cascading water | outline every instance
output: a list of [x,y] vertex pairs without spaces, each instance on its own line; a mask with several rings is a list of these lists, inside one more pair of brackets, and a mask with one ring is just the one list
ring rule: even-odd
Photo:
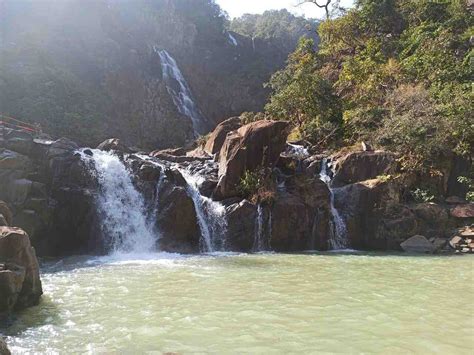
[[270,248],[270,242],[269,238],[271,238],[272,230],[272,216],[271,211],[269,211],[268,218],[265,222],[265,215],[263,206],[259,203],[257,207],[257,212],[255,224],[256,227],[255,230],[253,250],[255,252],[259,252],[268,251]]
[[211,199],[200,194],[199,187],[202,183],[204,179],[199,174],[193,173],[187,170],[181,169],[180,170],[188,185],[188,192],[193,200],[199,225],[201,232],[201,237],[200,248],[202,252],[208,252],[225,251],[226,245],[226,241],[225,239],[227,227],[227,222],[225,216],[225,206]]
[[131,174],[119,157],[112,153],[99,150],[92,150],[93,156],[81,154],[83,160],[87,162],[92,161],[94,171],[90,172],[97,177],[100,190],[96,203],[102,216],[102,229],[109,242],[111,252],[117,254],[146,254],[154,251],[157,240],[153,227],[146,215],[144,198],[137,190],[133,184]]
[[347,234],[347,230],[345,222],[343,218],[335,206],[335,192],[331,185],[331,178],[328,172],[328,163],[327,159],[323,159],[322,164],[320,175],[320,179],[327,184],[330,192],[330,205],[332,217],[331,232],[330,240],[329,241],[331,249],[336,250],[341,249],[345,249],[349,247],[349,243]]
[[230,44],[232,44],[234,46],[238,46],[238,42],[233,35],[229,32],[227,32],[228,37]]
[[[154,47],[154,51],[159,55],[161,62],[163,78],[167,86],[168,92],[171,96],[175,105],[180,113],[190,118],[192,122],[194,132],[196,136],[207,133],[207,127],[205,120],[193,99],[190,88],[185,79],[174,58],[165,50],[160,50],[156,47]],[[176,87],[175,83],[179,84]]]

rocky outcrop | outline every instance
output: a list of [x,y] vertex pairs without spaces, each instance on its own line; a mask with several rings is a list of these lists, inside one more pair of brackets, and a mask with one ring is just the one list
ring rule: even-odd
[[22,230],[18,228],[4,226],[0,228],[0,313],[7,314],[14,309],[21,309],[38,304],[42,291],[42,287],[39,275],[39,267],[34,250],[31,246],[28,235]]
[[452,217],[459,219],[474,219],[474,203],[469,203],[465,204],[461,204],[451,209],[450,213]]
[[360,152],[353,152],[336,159],[335,162],[335,174],[332,183],[333,187],[338,187],[358,182],[376,178],[382,175],[389,175],[395,173],[397,169],[396,156],[392,152],[378,151],[362,151]]
[[118,151],[124,153],[131,153],[131,151],[126,145],[122,143],[120,139],[116,138],[111,138],[104,141],[97,146],[97,149],[107,151]]
[[11,353],[8,348],[6,343],[5,340],[4,341],[0,335],[0,355],[11,355]]
[[228,133],[229,133],[240,128],[242,125],[240,117],[232,117],[222,122],[216,127],[207,140],[204,150],[211,155],[218,154],[220,151],[224,143]]
[[215,198],[222,199],[232,197],[237,195],[237,187],[245,171],[252,171],[260,167],[273,167],[277,162],[282,151],[285,149],[289,126],[288,122],[278,121],[257,121],[244,126],[232,133],[227,135],[219,155],[219,181],[215,193]]

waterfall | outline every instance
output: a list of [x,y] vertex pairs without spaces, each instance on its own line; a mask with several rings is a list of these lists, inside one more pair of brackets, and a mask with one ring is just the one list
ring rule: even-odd
[[264,214],[263,207],[259,203],[257,207],[256,226],[255,237],[254,241],[253,250],[257,252],[262,251],[263,251],[264,247]]
[[161,62],[163,78],[167,86],[168,93],[170,94],[176,107],[180,113],[191,119],[195,136],[207,133],[207,129],[205,120],[193,99],[190,88],[185,79],[174,58],[165,50],[159,50],[155,45],[154,51],[159,55]]
[[322,160],[322,165],[320,175],[320,179],[327,184],[330,192],[330,206],[332,217],[332,222],[330,226],[331,232],[329,241],[331,249],[335,250],[340,249],[345,249],[349,247],[349,240],[348,240],[346,224],[343,218],[335,206],[335,190],[331,186],[331,178],[328,172],[328,162],[326,158]]
[[225,251],[226,246],[226,242],[225,238],[227,229],[227,224],[225,214],[225,208],[222,204],[200,194],[199,187],[204,180],[203,177],[196,173],[192,173],[187,170],[179,169],[187,183],[188,187],[188,192],[193,200],[198,221],[201,232],[200,248],[202,252],[208,252]]
[[97,178],[100,189],[96,202],[102,217],[102,229],[110,244],[111,252],[119,254],[132,254],[149,253],[154,251],[157,239],[152,225],[147,218],[143,196],[139,193],[133,184],[131,175],[123,162],[114,153],[98,150],[92,150],[92,157],[81,152],[82,159],[87,162],[93,161],[93,173]]
[[310,156],[308,149],[301,145],[299,145],[288,143],[288,147],[287,152],[288,154],[295,157],[299,159],[304,159]]
[[229,39],[229,43],[233,45],[234,46],[238,46],[238,42],[233,35],[229,32],[227,32],[228,37]]
[[259,252],[266,251],[270,249],[270,240],[272,232],[272,215],[270,209],[267,220],[265,222],[265,215],[263,206],[261,204],[257,204],[257,213],[256,217],[255,226],[254,242],[252,250],[255,252]]

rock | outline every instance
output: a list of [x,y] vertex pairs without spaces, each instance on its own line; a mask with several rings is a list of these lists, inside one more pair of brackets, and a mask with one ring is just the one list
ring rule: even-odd
[[471,226],[466,226],[464,227],[459,229],[458,231],[458,235],[462,236],[460,237],[470,238],[474,238],[474,228]]
[[51,159],[56,157],[68,155],[72,152],[78,149],[79,149],[79,147],[76,143],[69,139],[65,138],[60,138],[52,143],[49,148],[47,152],[47,157]]
[[450,213],[452,217],[461,219],[474,218],[474,203],[467,203],[469,204],[458,205],[452,209]]
[[120,139],[116,138],[111,138],[104,141],[97,146],[97,150],[98,149],[105,151],[118,151],[124,153],[131,153],[131,151],[126,145],[122,143]]
[[156,222],[156,225],[160,233],[159,245],[161,250],[168,252],[189,253],[199,252],[200,229],[197,220],[194,203],[184,187],[176,186],[169,183],[165,183],[159,192],[159,199]]
[[13,217],[13,215],[10,209],[7,204],[3,201],[0,200],[0,214],[4,217],[6,224],[6,226],[8,226],[12,225]]
[[237,189],[239,182],[245,171],[253,171],[260,167],[273,167],[277,162],[282,151],[285,149],[289,126],[288,122],[280,121],[258,121],[246,125],[234,132],[227,135],[219,156],[219,182],[215,192],[215,198],[222,199],[238,195]]
[[[246,200],[231,203],[226,209],[227,228],[226,239],[226,244],[231,251],[238,252],[248,252],[252,251],[256,229],[256,224],[255,226],[257,211],[257,207]],[[226,205],[226,200],[222,202]]]
[[435,249],[434,245],[427,240],[424,236],[419,235],[415,235],[402,243],[400,245],[405,252],[414,253],[432,253],[436,250]]
[[459,236],[455,236],[449,241],[449,245],[453,248],[456,249],[458,246],[463,240],[464,239]]
[[158,166],[153,164],[149,164],[145,163],[140,168],[138,172],[138,176],[141,180],[150,182],[158,180],[162,173],[161,168]]
[[447,232],[449,225],[449,218],[448,211],[443,207],[437,204],[433,203],[420,203],[412,206],[412,210],[417,218],[418,229],[418,233],[425,235],[429,237],[447,234]]
[[10,150],[4,149],[0,149],[0,170],[22,170],[27,171],[31,167],[32,163],[30,159],[26,156]]
[[446,239],[442,238],[434,238],[434,241],[433,239],[432,243],[435,249],[435,251],[439,251],[444,248],[447,244],[448,241]]
[[462,204],[466,204],[467,202],[466,200],[460,197],[456,196],[449,196],[451,197],[447,197],[445,200],[446,203],[452,205]]
[[377,176],[394,174],[397,169],[396,155],[390,152],[378,151],[366,151],[364,152],[352,152],[336,160],[336,169],[332,184],[334,187],[338,187],[358,182],[377,178]]
[[33,145],[33,137],[31,133],[21,130],[10,130],[5,136],[5,146],[10,149],[21,154],[28,155],[31,153]]
[[39,275],[39,266],[36,258],[35,251],[32,247],[28,236],[22,229],[11,227],[0,227],[0,261],[10,264],[15,264],[23,268],[25,273],[22,287],[14,307],[17,309],[21,309],[38,304],[42,291],[41,281]]
[[213,155],[219,153],[225,141],[227,134],[232,131],[239,129],[242,125],[240,117],[232,117],[220,123],[214,130],[210,135],[205,145],[204,149],[208,154]]
[[14,309],[20,295],[25,278],[25,268],[12,263],[0,263],[0,319],[5,316],[8,316]]
[[5,340],[0,337],[0,355],[11,355],[11,353],[8,348],[6,343]]

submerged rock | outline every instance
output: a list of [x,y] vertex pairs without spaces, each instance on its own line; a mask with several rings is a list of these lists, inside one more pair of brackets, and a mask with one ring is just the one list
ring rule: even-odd
[[402,243],[400,245],[405,252],[414,253],[433,253],[435,250],[435,246],[427,239],[423,236],[419,235],[415,235]]

